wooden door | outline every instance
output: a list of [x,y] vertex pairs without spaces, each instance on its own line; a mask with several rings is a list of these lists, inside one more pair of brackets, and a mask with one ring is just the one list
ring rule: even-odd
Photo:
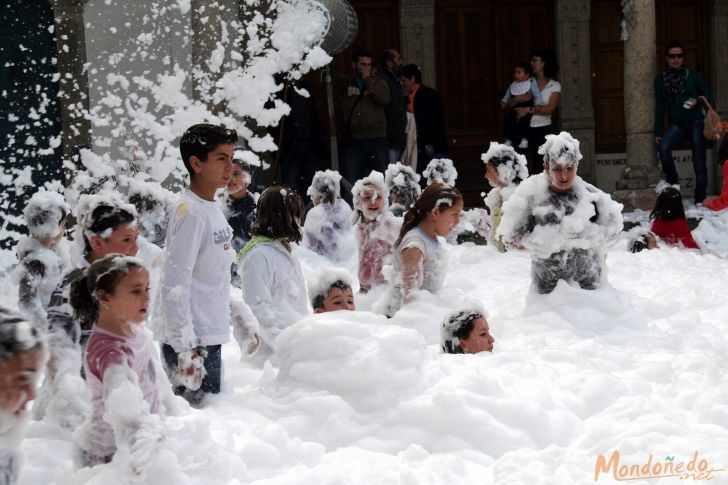
[[523,1],[440,0],[436,8],[436,26],[437,88],[443,99],[446,112],[446,129],[450,146],[448,157],[453,159],[459,174],[457,185],[464,194],[466,206],[483,206],[482,193],[489,191],[480,157],[491,141],[502,141],[503,116],[498,103],[512,79],[513,66],[519,62],[528,61],[534,48],[554,48],[554,22],[552,1]]
[[592,67],[593,71],[592,79],[593,101],[595,120],[596,152],[601,153],[624,153],[626,144],[624,113],[624,76],[623,72],[624,58],[624,45],[620,38],[620,23],[622,19],[622,13],[620,1],[594,1],[591,8]]

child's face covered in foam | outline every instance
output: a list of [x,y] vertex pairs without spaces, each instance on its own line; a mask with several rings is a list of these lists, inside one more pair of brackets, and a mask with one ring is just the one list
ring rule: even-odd
[[360,202],[359,204],[365,218],[369,221],[374,220],[381,213],[384,206],[384,196],[374,185],[365,185],[360,196]]
[[570,162],[563,163],[555,162],[544,165],[550,180],[551,188],[554,192],[563,193],[568,192],[573,185],[577,171],[577,164]]
[[0,409],[4,413],[20,418],[25,411],[28,403],[36,397],[37,378],[43,361],[43,355],[40,347],[19,352],[13,357],[0,364]]

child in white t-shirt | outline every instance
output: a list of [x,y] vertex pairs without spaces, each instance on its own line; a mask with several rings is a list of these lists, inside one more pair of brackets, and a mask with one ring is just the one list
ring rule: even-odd
[[166,234],[165,252],[157,307],[165,366],[176,393],[193,404],[199,404],[206,393],[219,393],[221,384],[221,345],[229,340],[230,318],[229,295],[230,271],[235,255],[232,243],[232,231],[215,196],[216,191],[227,186],[232,172],[233,145],[239,138],[234,130],[210,124],[200,124],[190,127],[182,136],[180,147],[182,158],[191,178],[189,188],[182,193],[171,215]]

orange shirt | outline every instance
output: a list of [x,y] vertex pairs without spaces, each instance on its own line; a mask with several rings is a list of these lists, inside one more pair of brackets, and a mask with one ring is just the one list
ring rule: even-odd
[[421,84],[418,84],[412,92],[407,94],[408,101],[407,106],[407,108],[408,112],[413,113],[414,111],[414,98]]

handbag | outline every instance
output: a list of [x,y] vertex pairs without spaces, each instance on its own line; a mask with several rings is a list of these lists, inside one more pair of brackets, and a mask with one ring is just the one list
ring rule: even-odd
[[719,115],[712,107],[704,96],[699,96],[703,103],[705,115],[703,135],[707,140],[714,141],[720,140],[725,135],[725,130]]

